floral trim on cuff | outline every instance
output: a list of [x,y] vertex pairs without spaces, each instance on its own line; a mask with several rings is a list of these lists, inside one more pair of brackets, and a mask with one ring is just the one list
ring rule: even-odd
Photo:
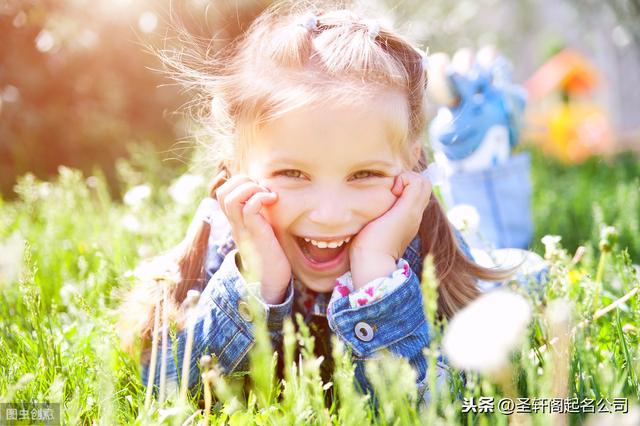
[[388,276],[377,278],[371,281],[363,287],[355,291],[353,285],[351,271],[349,271],[337,278],[335,287],[329,302],[329,307],[334,301],[344,297],[348,297],[351,308],[357,308],[371,303],[383,297],[391,292],[405,282],[410,276],[411,270],[408,262],[401,257],[397,262],[397,269]]

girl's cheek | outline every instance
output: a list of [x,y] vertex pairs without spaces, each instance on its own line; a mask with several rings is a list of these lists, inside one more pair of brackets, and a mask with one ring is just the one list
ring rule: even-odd
[[391,208],[397,199],[390,190],[391,189],[384,187],[386,188],[378,188],[374,191],[367,191],[367,193],[362,195],[362,197],[358,197],[358,204],[362,206],[362,210],[367,212],[367,216],[372,220],[383,215],[387,211]]

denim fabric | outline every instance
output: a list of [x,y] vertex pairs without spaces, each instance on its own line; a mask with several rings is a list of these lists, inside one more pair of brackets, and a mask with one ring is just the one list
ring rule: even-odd
[[[219,263],[219,267],[208,282],[200,297],[196,310],[192,317],[195,321],[194,336],[190,366],[189,388],[195,386],[199,379],[198,361],[203,354],[214,354],[221,371],[228,374],[240,370],[246,370],[248,358],[246,356],[254,341],[251,329],[252,325],[239,314],[238,305],[245,297],[256,297],[265,310],[268,329],[273,341],[277,342],[282,338],[281,331],[284,318],[290,315],[293,301],[293,281],[289,282],[289,287],[283,303],[276,305],[267,305],[258,297],[248,290],[245,282],[236,265],[237,250],[233,249],[221,261],[208,258],[207,265]],[[173,347],[169,338],[169,351],[167,357],[167,382],[177,383],[183,362],[186,337],[186,331],[178,331],[174,344],[178,346],[174,358]],[[149,372],[149,364],[142,363],[142,381],[146,384]],[[160,349],[156,368],[154,383],[158,386],[160,375]],[[218,251],[213,251],[213,257],[219,257]]]
[[443,192],[450,198],[446,200],[449,205],[468,204],[476,208],[480,217],[479,232],[484,240],[492,244],[494,248],[527,248],[533,236],[533,227],[531,213],[530,155],[524,152],[509,158],[508,162],[483,171],[460,173],[456,173],[450,176],[448,183],[449,187]]
[[[199,384],[199,373],[198,360],[204,354],[213,354],[222,372],[226,374],[248,370],[248,353],[254,342],[251,323],[240,315],[238,305],[244,297],[256,297],[265,309],[268,330],[275,347],[282,341],[282,325],[284,318],[292,315],[294,293],[293,278],[290,283],[284,302],[278,305],[268,305],[249,289],[238,268],[236,260],[237,250],[228,235],[221,239],[210,239],[205,268],[206,285],[192,318],[195,322],[194,341],[190,363],[189,388]],[[412,271],[406,283],[372,304],[357,308],[350,308],[347,298],[336,300],[327,321],[332,331],[351,348],[356,368],[356,379],[361,389],[373,392],[364,373],[364,361],[378,354],[382,348],[395,354],[407,358],[418,374],[418,391],[425,401],[429,400],[426,371],[427,367],[422,351],[430,342],[429,326],[424,315],[419,277],[422,267],[420,252],[420,240],[417,235],[407,248],[403,257],[410,264]],[[184,330],[178,332],[167,354],[167,381],[170,387],[177,387],[182,366],[186,334]],[[446,358],[440,357],[437,368],[438,383],[444,383],[449,371]],[[373,338],[368,341],[361,340],[357,328],[365,322],[373,331]],[[459,232],[455,230],[455,234],[464,253],[471,258],[471,253]],[[142,363],[142,382],[146,384],[149,372],[148,364]],[[157,388],[159,382],[161,354],[159,353],[154,382]]]

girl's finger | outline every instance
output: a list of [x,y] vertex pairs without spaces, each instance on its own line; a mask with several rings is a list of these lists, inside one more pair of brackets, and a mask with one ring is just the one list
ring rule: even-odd
[[401,175],[397,175],[394,179],[393,185],[392,186],[391,191],[395,196],[399,197],[402,193],[403,187],[403,183],[401,177]]
[[399,175],[397,180],[399,181],[402,187],[402,192],[400,197],[397,201],[395,206],[400,210],[405,211],[405,209],[415,209],[416,205],[422,206],[421,215],[428,202],[431,192],[431,185],[429,181],[416,173],[410,172],[406,172]]
[[238,186],[243,183],[252,180],[246,175],[235,175],[230,178],[215,191],[215,195],[218,202],[221,208],[227,217],[228,217],[225,205],[225,200],[229,193],[230,193]]
[[273,192],[258,192],[251,197],[246,203],[242,211],[243,218],[246,229],[256,237],[264,237],[270,230],[273,234],[272,228],[266,220],[260,213],[261,207],[275,203],[277,200],[277,194]]
[[258,185],[252,181],[245,182],[236,187],[231,193],[227,195],[224,202],[227,216],[231,223],[236,224],[239,226],[244,227],[244,221],[242,211],[246,202],[255,194],[259,192],[267,192],[266,189]]

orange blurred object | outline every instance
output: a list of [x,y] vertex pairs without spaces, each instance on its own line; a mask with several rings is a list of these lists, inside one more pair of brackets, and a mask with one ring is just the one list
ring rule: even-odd
[[577,163],[585,160],[592,155],[605,154],[612,148],[612,132],[607,118],[603,110],[594,104],[584,103],[559,104],[556,109],[552,110],[549,116],[549,127],[548,136],[542,148],[566,162]]
[[528,126],[525,131],[525,138],[533,141],[539,145],[546,154],[554,156],[567,163],[579,163],[591,156],[611,153],[614,148],[613,132],[605,110],[597,104],[584,99],[598,84],[600,78],[597,70],[587,59],[577,52],[565,49],[545,62],[525,84],[531,102],[527,115]]
[[565,91],[571,94],[581,94],[591,92],[596,86],[599,79],[599,75],[596,69],[592,66],[588,60],[579,53],[569,49],[565,49],[552,57],[539,68],[534,74],[525,84],[525,86],[532,100],[539,99],[555,91]]

